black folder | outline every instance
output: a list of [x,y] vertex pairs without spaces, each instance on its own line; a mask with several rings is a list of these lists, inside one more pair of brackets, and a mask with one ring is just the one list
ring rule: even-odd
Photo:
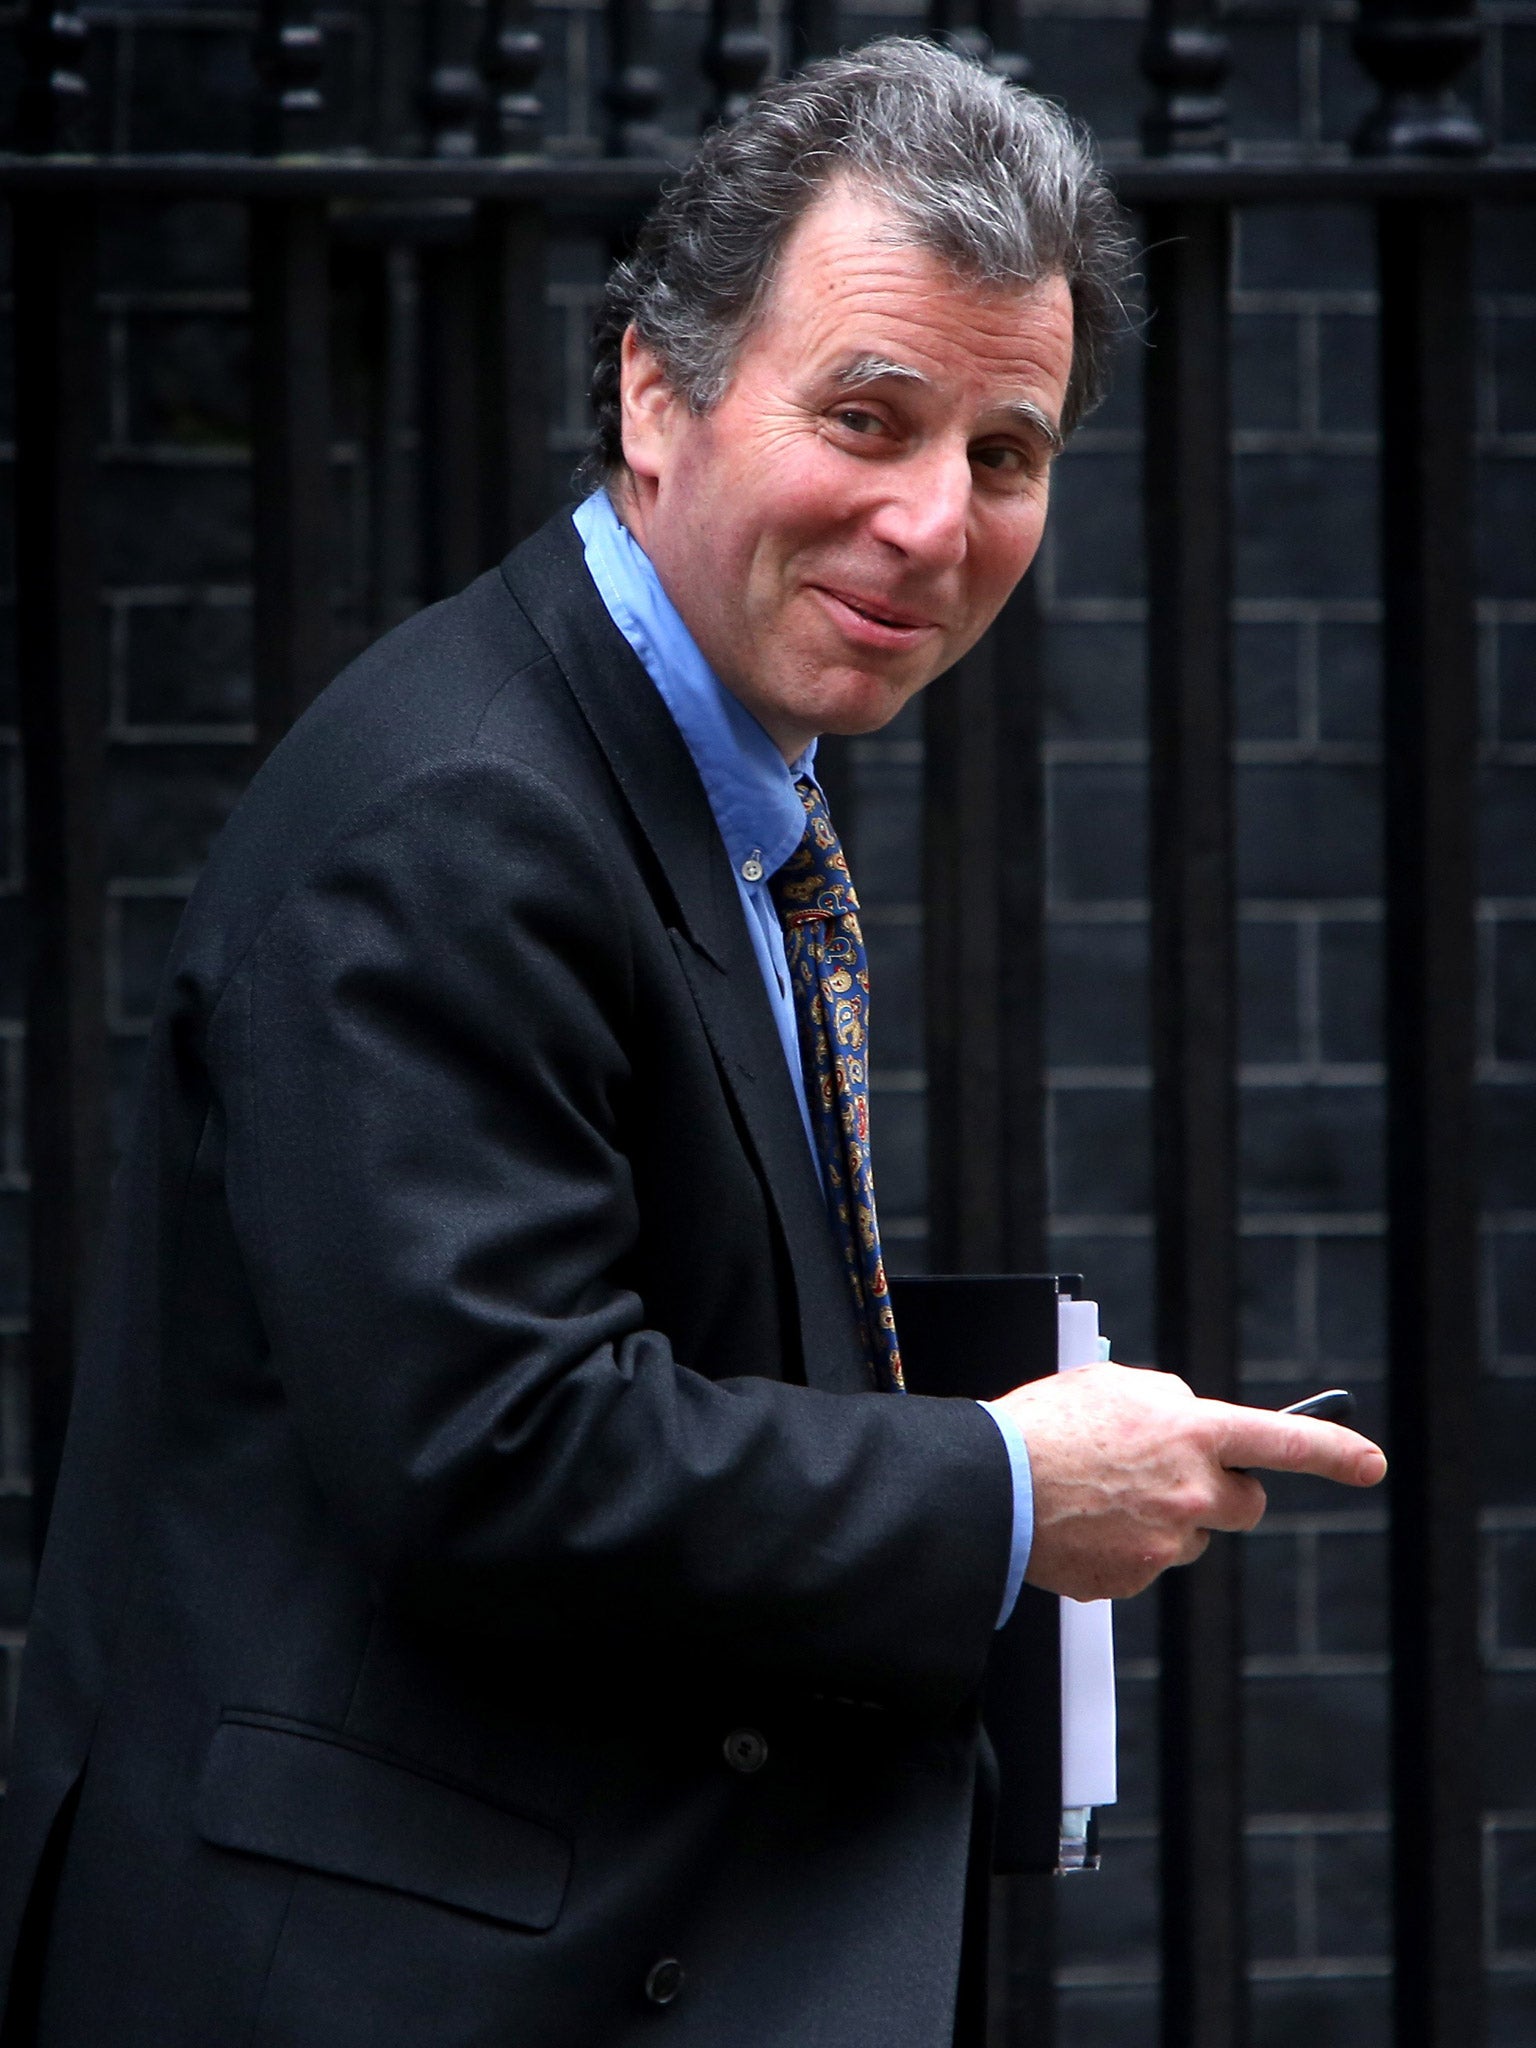
[[[917,1394],[990,1399],[1057,1369],[1057,1305],[1060,1295],[1078,1292],[1077,1275],[970,1276],[911,1276],[891,1280],[892,1299],[907,1386]],[[1026,1585],[991,1651],[983,1701],[983,1719],[999,1765],[994,1864],[999,1873],[1054,1872],[1059,1864],[1061,1819],[1060,1599]]]

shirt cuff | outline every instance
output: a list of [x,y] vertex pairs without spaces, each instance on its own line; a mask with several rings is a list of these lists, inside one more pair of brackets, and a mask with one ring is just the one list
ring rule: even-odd
[[979,1402],[1001,1433],[1008,1453],[1013,1481],[1013,1515],[1010,1560],[1002,1605],[996,1627],[1000,1629],[1010,1617],[1023,1582],[1032,1545],[1033,1527],[1033,1499],[1031,1466],[1025,1439],[1016,1419],[1003,1407],[987,1402]]

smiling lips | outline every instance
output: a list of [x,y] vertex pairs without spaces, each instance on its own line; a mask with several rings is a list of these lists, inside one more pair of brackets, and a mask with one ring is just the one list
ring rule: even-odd
[[861,641],[891,647],[908,647],[926,632],[937,630],[937,621],[889,605],[886,601],[825,586],[812,586],[827,603],[843,630]]

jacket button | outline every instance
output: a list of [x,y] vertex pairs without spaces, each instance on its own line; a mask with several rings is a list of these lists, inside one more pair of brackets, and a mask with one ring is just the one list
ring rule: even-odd
[[725,1758],[732,1768],[744,1774],[751,1774],[760,1769],[767,1760],[768,1746],[762,1734],[755,1729],[743,1728],[732,1731],[726,1738],[723,1747]]
[[677,1959],[668,1957],[657,1961],[647,1974],[644,1985],[645,1997],[654,2005],[664,2007],[674,2001],[682,1988],[685,1973]]

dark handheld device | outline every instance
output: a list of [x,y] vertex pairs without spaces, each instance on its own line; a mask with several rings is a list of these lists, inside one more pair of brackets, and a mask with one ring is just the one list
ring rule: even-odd
[[1278,1412],[1285,1414],[1291,1414],[1342,1423],[1350,1421],[1356,1413],[1357,1403],[1352,1393],[1343,1389],[1331,1389],[1286,1406]]

